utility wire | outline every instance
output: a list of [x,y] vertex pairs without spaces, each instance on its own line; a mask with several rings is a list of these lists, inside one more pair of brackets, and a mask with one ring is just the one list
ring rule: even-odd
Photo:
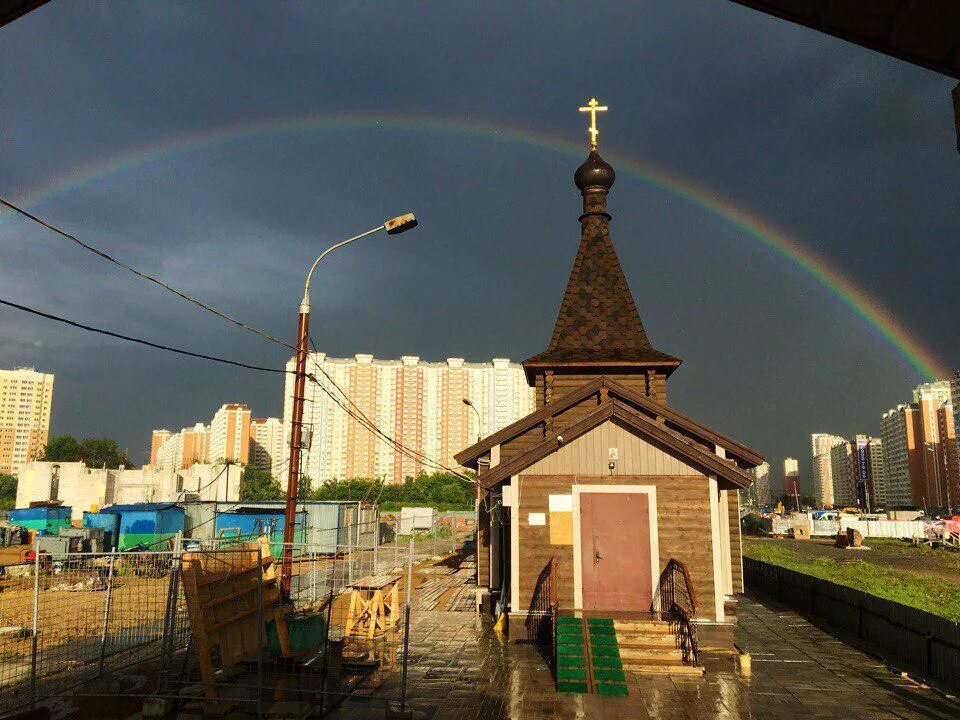
[[72,234],[65,231],[5,199],[0,196],[0,203],[48,229],[70,240],[85,249],[149,282],[154,283],[187,301],[261,337],[288,348],[296,350],[295,346],[289,344],[272,336],[265,332],[244,323],[175,288],[164,282],[125,263],[111,256],[105,252],[81,240]]
[[0,298],[0,304],[31,314],[88,331],[166,351],[178,354],[263,372],[287,374],[288,370],[249,364],[220,357],[194,352],[180,348],[163,345],[146,340],[83,324],[69,319],[44,312]]

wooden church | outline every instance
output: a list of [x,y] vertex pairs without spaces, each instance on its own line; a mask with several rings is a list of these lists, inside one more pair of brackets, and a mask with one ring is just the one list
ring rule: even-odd
[[[527,639],[539,625],[530,621],[550,612],[636,617],[667,610],[663,601],[689,603],[694,622],[722,622],[730,616],[728,602],[743,588],[738,493],[753,482],[748,470],[764,461],[760,454],[668,405],[667,382],[682,360],[651,346],[612,242],[606,198],[615,180],[615,170],[597,154],[594,110],[591,151],[573,178],[582,195],[581,240],[548,348],[523,363],[529,383],[536,389],[536,411],[457,454],[457,462],[476,471],[479,485],[478,579],[484,607],[494,614],[507,613],[510,639]],[[690,597],[676,599],[681,590]]]

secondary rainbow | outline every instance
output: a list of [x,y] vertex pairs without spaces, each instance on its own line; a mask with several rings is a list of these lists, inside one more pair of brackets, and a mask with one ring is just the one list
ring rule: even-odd
[[[110,176],[170,157],[199,151],[245,139],[322,130],[378,129],[486,137],[541,148],[580,160],[584,152],[584,145],[536,131],[503,125],[423,115],[379,117],[361,114],[310,114],[245,121],[181,135],[137,147],[97,162],[79,167],[19,195],[15,200],[29,206],[35,206],[60,195]],[[644,161],[618,153],[606,151],[618,171],[685,201],[725,220],[820,283],[891,343],[924,378],[931,380],[949,376],[946,365],[880,301],[843,274],[824,257],[789,236],[785,231],[707,188],[663,171]]]

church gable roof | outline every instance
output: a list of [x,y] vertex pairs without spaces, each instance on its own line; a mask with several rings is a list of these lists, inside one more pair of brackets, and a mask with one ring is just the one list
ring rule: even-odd
[[759,465],[764,459],[761,454],[678,411],[630,389],[606,376],[599,376],[592,381],[546,405],[455,455],[456,461],[463,466],[477,468],[479,459],[497,445],[507,446],[515,439],[525,436],[538,426],[544,426],[543,437],[552,439],[555,445],[557,434],[569,440],[569,426],[574,425],[587,413],[590,405],[603,407],[605,400],[619,400],[623,408],[621,415],[627,410],[644,417],[682,439],[708,451],[721,448],[727,458],[733,461],[741,470]]
[[722,458],[634,409],[619,399],[608,399],[587,415],[569,425],[556,434],[551,434],[524,452],[480,474],[477,480],[483,489],[489,489],[522,472],[540,460],[557,451],[561,446],[578,438],[610,420],[632,431],[708,474],[714,474],[743,489],[751,485],[753,478],[733,461]]

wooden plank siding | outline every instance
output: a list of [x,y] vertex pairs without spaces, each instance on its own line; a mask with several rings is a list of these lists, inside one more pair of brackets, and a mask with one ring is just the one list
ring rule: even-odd
[[[519,522],[519,559],[519,589],[514,606],[519,613],[537,607],[546,569],[554,557],[559,561],[555,584],[561,608],[572,608],[574,604],[574,547],[570,545],[551,545],[549,531],[549,494],[572,494],[572,485],[654,485],[657,490],[657,518],[659,545],[659,571],[672,557],[682,561],[688,568],[698,601],[700,618],[716,619],[708,478],[701,474],[685,475],[656,475],[546,476],[524,473],[519,478],[518,500],[514,508]],[[529,513],[547,513],[547,525],[529,525]],[[604,467],[607,461],[604,447]]]
[[[621,384],[641,394],[646,395],[661,403],[666,404],[666,376],[661,373],[657,373],[651,377],[649,396],[647,392],[647,376],[643,373],[618,374],[614,371],[604,373],[604,376]],[[549,384],[551,388],[549,401],[556,401],[566,393],[571,392],[592,381],[596,380],[597,374],[571,374],[555,371]],[[538,373],[534,380],[536,409],[545,405],[548,384],[543,373]]]
[[733,593],[738,594],[744,592],[742,559],[742,544],[740,522],[739,490],[730,489],[728,493],[728,516],[730,540],[731,570]]

